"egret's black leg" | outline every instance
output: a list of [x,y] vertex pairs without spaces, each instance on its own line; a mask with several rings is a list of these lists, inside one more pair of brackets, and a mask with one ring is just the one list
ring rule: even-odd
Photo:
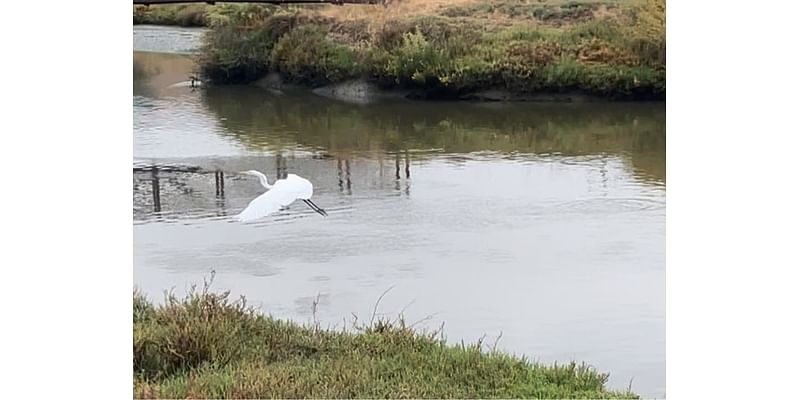
[[320,208],[310,200],[303,199],[304,202],[311,208],[316,212],[320,214],[320,215],[327,216],[327,215],[326,211]]

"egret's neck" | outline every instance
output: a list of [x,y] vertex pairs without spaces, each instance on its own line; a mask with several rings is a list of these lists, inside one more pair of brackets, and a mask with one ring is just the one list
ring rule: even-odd
[[264,174],[257,172],[257,177],[258,175],[259,180],[262,185],[263,186],[268,189],[270,189],[273,187],[269,183],[266,176]]

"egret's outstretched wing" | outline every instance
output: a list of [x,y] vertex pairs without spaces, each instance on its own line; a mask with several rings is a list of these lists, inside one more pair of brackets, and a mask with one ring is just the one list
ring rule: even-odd
[[313,186],[311,182],[306,179],[301,177],[294,174],[288,174],[286,179],[282,180],[284,185],[290,188],[289,190],[296,194],[296,198],[309,199],[313,196]]
[[288,193],[279,191],[273,188],[252,200],[249,204],[236,218],[241,222],[246,222],[261,218],[278,211],[284,206],[291,204],[296,199],[288,195]]
[[278,180],[270,190],[254,199],[250,203],[236,218],[242,222],[250,221],[261,218],[280,210],[282,207],[287,206],[299,198],[309,198],[313,192],[313,188],[310,182],[293,174],[289,174],[286,179]]

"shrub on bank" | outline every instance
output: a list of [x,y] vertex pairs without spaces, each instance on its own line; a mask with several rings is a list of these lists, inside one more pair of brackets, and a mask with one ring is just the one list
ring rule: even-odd
[[188,27],[199,27],[207,25],[206,12],[206,6],[193,4],[191,5],[175,5],[153,6],[134,6],[133,19],[133,24],[143,24],[172,25]]

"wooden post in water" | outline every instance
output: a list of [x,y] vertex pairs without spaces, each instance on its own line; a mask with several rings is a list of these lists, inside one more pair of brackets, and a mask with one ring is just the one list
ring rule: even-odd
[[217,216],[223,216],[227,215],[225,208],[224,178],[224,172],[221,170],[216,170],[215,173],[216,198],[216,202],[219,209],[217,212]]
[[344,159],[344,171],[343,168],[342,159],[337,160],[337,164],[338,184],[341,192],[345,191],[344,190],[344,186],[345,181],[348,194],[350,195],[352,194],[350,174],[350,163],[349,159]]
[[160,212],[161,210],[160,193],[160,189],[158,173],[158,167],[153,166],[151,171],[152,173],[152,187],[154,206],[154,212]]
[[410,177],[410,161],[409,152],[406,148],[405,155],[405,172],[406,176],[405,189],[405,195],[409,197],[410,191],[410,185],[409,181]]
[[216,172],[215,170],[215,181],[216,197],[224,199],[224,174],[221,170],[217,170]]
[[400,153],[396,151],[395,156],[395,190],[400,191]]
[[407,180],[409,177],[410,179],[410,173],[409,156],[409,152],[407,149],[405,152],[405,172]]
[[342,160],[340,159],[337,160],[337,165],[338,183],[340,190],[340,192],[343,191],[343,179]]
[[288,172],[285,158],[284,158],[280,152],[276,156],[276,169],[277,179],[285,179],[288,174]]
[[219,171],[215,171],[215,196],[219,197],[220,193],[219,182]]
[[350,176],[350,160],[346,158],[345,163],[345,167],[346,185],[348,193],[348,195],[352,195],[351,181]]

